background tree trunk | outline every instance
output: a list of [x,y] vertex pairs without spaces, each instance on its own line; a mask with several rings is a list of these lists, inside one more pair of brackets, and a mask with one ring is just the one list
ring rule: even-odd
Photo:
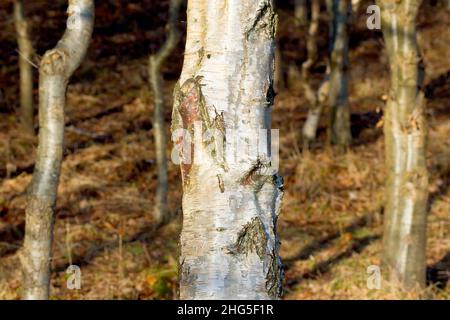
[[327,67],[326,79],[322,83],[316,93],[311,85],[310,72],[311,69],[318,59],[317,44],[317,38],[316,40],[319,25],[320,7],[320,0],[312,0],[311,5],[311,19],[308,32],[307,43],[307,50],[308,58],[302,65],[302,84],[305,96],[309,106],[308,115],[302,130],[304,147],[308,148],[310,142],[315,139],[317,129],[324,103],[327,100],[329,87],[329,67]]
[[170,0],[169,16],[166,28],[168,35],[166,41],[160,49],[155,55],[151,55],[149,59],[149,74],[150,86],[154,95],[154,106],[153,129],[155,140],[155,149],[157,166],[158,182],[155,201],[155,209],[154,213],[155,217],[158,222],[167,217],[167,199],[168,187],[166,150],[167,146],[166,137],[164,115],[163,77],[161,73],[161,67],[178,43],[180,36],[177,27],[178,18],[180,7],[182,0]]
[[[178,139],[174,142],[182,148],[182,158],[191,157],[192,162],[181,164],[183,187],[183,227],[181,237],[180,276],[180,295],[182,299],[275,299],[281,296],[282,268],[278,254],[279,242],[276,231],[276,223],[282,197],[283,181],[270,166],[272,160],[270,142],[271,112],[274,95],[273,89],[274,45],[277,20],[271,0],[218,1],[190,0],[188,4],[188,16],[187,39],[183,70],[175,92],[172,125],[173,132],[183,129],[192,134],[210,133],[209,139],[202,141],[194,137],[191,150]],[[254,149],[259,145],[263,145],[258,152],[249,153],[245,150]],[[268,129],[267,137],[261,137],[261,129]]]
[[352,12],[355,14],[357,14],[359,10],[361,4],[361,0],[351,0]]
[[351,141],[350,122],[350,115],[348,101],[348,28],[347,20],[350,10],[350,0],[332,0],[331,30],[330,69],[330,87],[329,98],[330,114],[329,137],[330,143],[345,147],[349,145]]
[[274,78],[274,82],[275,90],[277,93],[284,89],[286,86],[284,76],[283,64],[282,59],[282,52],[278,45],[277,46],[275,52],[275,63]]
[[386,150],[386,161],[388,178],[386,188],[386,201],[384,227],[384,245],[383,252],[384,260],[391,270],[391,276],[400,282],[401,286],[409,290],[416,285],[425,286],[426,256],[426,224],[428,189],[428,175],[426,165],[426,120],[424,114],[424,95],[421,90],[423,83],[423,69],[419,68],[420,55],[416,38],[416,30],[415,21],[421,1],[417,0],[404,0],[402,1],[377,1],[382,13],[383,31],[391,72],[391,88],[385,112],[384,127]]
[[24,15],[23,5],[22,1],[18,0],[14,2],[14,18],[17,36],[17,39],[19,54],[20,84],[20,118],[24,131],[34,135],[33,95],[33,77],[31,59],[32,59],[33,51],[32,44],[29,37],[27,21]]
[[47,51],[42,60],[40,66],[39,99],[39,122],[40,126],[37,159],[31,183],[28,192],[28,199],[26,211],[26,222],[25,237],[21,255],[21,259],[23,270],[23,299],[48,299],[49,293],[52,234],[54,219],[54,214],[63,150],[64,126],[64,112],[67,84],[71,76],[80,64],[87,50],[92,33],[94,17],[94,0],[89,0],[69,0],[67,27],[63,36],[54,49]]
[[295,22],[296,26],[298,27],[306,25],[308,17],[307,2],[307,0],[295,0],[295,6],[294,10]]

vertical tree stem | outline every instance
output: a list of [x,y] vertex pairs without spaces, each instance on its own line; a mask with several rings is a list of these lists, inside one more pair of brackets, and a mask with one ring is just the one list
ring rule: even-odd
[[153,126],[155,141],[155,149],[157,164],[157,168],[158,182],[155,201],[156,203],[154,213],[155,219],[159,222],[163,220],[167,214],[167,199],[168,187],[167,168],[166,145],[167,145],[166,138],[164,114],[163,78],[161,74],[161,67],[178,43],[180,36],[176,25],[182,0],[171,0],[170,3],[168,22],[166,28],[168,36],[164,44],[156,54],[149,57],[149,68],[148,70],[150,85],[154,95],[154,107]]
[[426,223],[428,188],[428,175],[426,165],[426,139],[427,133],[426,120],[424,114],[424,95],[422,91],[423,81],[423,70],[419,64],[421,60],[417,42],[415,21],[421,0],[414,0],[390,1],[384,0],[377,3],[381,7],[383,32],[391,71],[391,87],[385,113],[384,127],[386,151],[387,180],[386,189],[386,200],[383,243],[383,253],[384,261],[391,271],[391,278],[397,280],[404,289],[411,289],[415,286],[425,287],[426,253]]
[[[182,148],[182,159],[193,159],[181,164],[183,187],[183,227],[181,237],[180,276],[180,295],[182,299],[277,299],[281,296],[282,269],[278,252],[279,244],[276,227],[283,191],[283,181],[271,167],[272,157],[270,142],[271,138],[271,113],[274,95],[273,85],[274,49],[277,19],[271,0],[235,0],[231,1],[211,0],[189,0],[186,50],[182,74],[175,90],[172,123],[172,133],[182,130],[192,136],[191,150],[177,138],[174,143]],[[195,139],[196,135],[203,135],[203,139]],[[261,137],[261,130],[268,135]]]
[[54,49],[47,51],[42,60],[40,66],[39,99],[39,122],[40,126],[37,159],[28,193],[28,201],[26,211],[26,223],[24,244],[20,255],[23,269],[23,286],[22,295],[23,299],[35,300],[48,299],[49,295],[51,250],[55,208],[61,163],[63,154],[64,120],[65,95],[68,82],[73,72],[77,69],[86,53],[93,29],[94,13],[94,0],[89,0],[69,0],[67,27],[63,36]]
[[294,24],[298,27],[306,25],[307,18],[308,14],[307,7],[307,0],[295,0],[295,4],[294,13],[296,19]]
[[329,137],[330,143],[341,146],[346,147],[350,144],[351,140],[350,123],[350,115],[348,101],[348,28],[347,22],[350,8],[350,0],[332,0],[331,45],[330,68],[330,85],[329,98],[330,114]]
[[24,16],[23,4],[21,0],[16,0],[14,3],[14,16],[17,38],[19,53],[20,84],[20,117],[23,129],[28,133],[34,135],[33,112],[33,79],[32,66],[30,62],[33,52],[32,44],[31,43],[28,32],[28,27],[26,19]]
[[312,66],[316,63],[318,58],[317,45],[317,34],[319,25],[320,7],[320,0],[312,0],[311,5],[311,19],[308,32],[307,43],[307,50],[308,58],[302,65],[302,84],[305,96],[309,106],[308,114],[302,131],[304,148],[308,148],[310,142],[315,139],[317,129],[322,109],[328,95],[329,84],[328,75],[329,69],[327,66],[327,74],[325,79],[320,86],[317,92],[314,91],[311,84],[310,73]]

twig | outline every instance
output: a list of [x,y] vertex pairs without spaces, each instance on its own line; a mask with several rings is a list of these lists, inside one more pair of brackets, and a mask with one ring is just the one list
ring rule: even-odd
[[23,58],[31,65],[38,70],[39,70],[39,67],[26,57],[20,50],[16,49],[14,50]]

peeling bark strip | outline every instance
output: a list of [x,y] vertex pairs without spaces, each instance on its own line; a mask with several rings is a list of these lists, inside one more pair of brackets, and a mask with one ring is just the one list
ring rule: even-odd
[[243,227],[242,231],[239,232],[235,246],[237,253],[248,254],[255,251],[262,260],[266,251],[267,241],[266,236],[263,225],[261,221],[258,217],[255,217]]
[[330,78],[329,99],[330,113],[329,136],[330,143],[345,147],[349,145],[351,141],[350,120],[350,114],[348,100],[348,66],[349,62],[348,51],[348,19],[351,9],[350,0],[327,0],[331,2],[331,8],[332,15],[330,28],[331,32],[330,69]]
[[69,0],[67,28],[63,36],[54,49],[47,51],[41,62],[40,69],[39,96],[39,120],[40,126],[37,158],[32,180],[28,190],[28,199],[26,211],[26,223],[24,244],[20,255],[23,271],[23,285],[22,298],[30,300],[43,299],[48,299],[49,293],[51,251],[54,214],[63,150],[65,96],[67,84],[73,72],[77,69],[86,53],[93,29],[94,17],[94,0]]
[[164,44],[156,54],[150,56],[148,70],[150,86],[154,95],[154,104],[153,129],[155,140],[155,148],[158,177],[158,183],[156,195],[154,215],[156,220],[160,221],[166,217],[167,213],[167,199],[168,187],[167,168],[166,145],[166,137],[164,115],[163,78],[161,71],[161,67],[179,42],[180,36],[179,32],[177,28],[177,23],[180,7],[182,0],[170,0],[169,17],[166,27],[168,32],[168,36]]
[[384,128],[386,151],[387,180],[386,189],[386,200],[383,242],[383,256],[385,264],[390,268],[392,278],[399,282],[404,289],[411,289],[416,286],[425,287],[426,257],[426,224],[428,189],[428,174],[426,166],[426,143],[427,129],[424,111],[424,96],[422,91],[424,71],[419,64],[421,60],[417,42],[415,21],[421,0],[383,0],[377,2],[381,9],[382,19],[382,26],[387,53],[389,57],[391,76],[391,88],[385,112]]
[[[187,143],[174,134],[175,143],[192,150],[182,153],[184,157],[191,156],[191,162],[181,164],[183,180],[183,227],[181,236],[180,277],[180,298],[185,299],[276,299],[280,297],[283,273],[278,253],[279,243],[276,231],[276,224],[283,193],[283,182],[281,177],[271,170],[271,143],[254,154],[247,152],[262,128],[268,130],[268,141],[270,141],[271,117],[273,98],[274,39],[277,21],[272,2],[267,0],[235,0],[231,1],[209,0],[189,0],[186,50],[182,74],[175,90],[172,123],[173,133],[183,128],[192,134],[192,141]],[[196,125],[201,127],[201,134],[211,130],[221,133],[208,140],[194,139],[194,131],[198,132]],[[225,139],[227,129],[238,134],[233,136],[239,143]],[[244,199],[238,205],[231,199]]]

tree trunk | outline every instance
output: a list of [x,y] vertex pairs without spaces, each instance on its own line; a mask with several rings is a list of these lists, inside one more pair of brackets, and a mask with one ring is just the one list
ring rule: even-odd
[[322,109],[328,95],[329,82],[328,77],[328,67],[327,70],[327,76],[320,86],[317,92],[313,90],[310,77],[310,70],[317,61],[318,57],[317,46],[317,35],[319,24],[320,8],[320,4],[319,0],[312,0],[311,5],[311,19],[308,32],[307,43],[307,60],[302,65],[302,84],[306,100],[308,101],[309,107],[307,118],[302,130],[304,147],[308,148],[310,142],[315,139],[317,129]]
[[153,129],[155,140],[155,149],[157,166],[158,182],[156,194],[154,216],[158,222],[167,217],[167,204],[168,182],[167,174],[166,137],[164,115],[163,77],[161,73],[161,67],[178,43],[180,36],[177,27],[177,23],[180,7],[182,0],[171,0],[170,3],[168,22],[166,28],[168,35],[166,41],[160,49],[155,55],[151,55],[149,59],[149,74],[150,86],[154,95],[154,106]]
[[317,92],[310,92],[315,96],[310,96],[309,101],[310,106],[302,131],[304,148],[308,149],[311,142],[315,140],[316,136],[317,130],[322,112],[328,100],[330,83],[329,82],[329,68],[327,67],[325,78],[322,82]]
[[330,87],[329,98],[330,114],[329,137],[330,143],[341,146],[346,147],[350,144],[351,140],[350,123],[350,118],[348,100],[348,27],[347,21],[350,10],[350,0],[332,0],[332,7],[331,35],[330,64]]
[[361,4],[361,0],[351,0],[352,12],[355,14],[357,14],[359,10],[359,8]]
[[80,64],[87,50],[93,28],[94,12],[94,0],[89,0],[69,0],[67,27],[63,36],[54,49],[47,51],[42,60],[40,66],[39,99],[39,122],[40,126],[37,159],[31,183],[28,190],[28,201],[26,211],[26,224],[24,244],[22,249],[21,256],[23,271],[23,299],[48,299],[49,293],[52,234],[54,219],[54,214],[63,150],[64,124],[64,109],[66,101],[66,90],[69,79]]
[[[277,21],[272,2],[268,0],[244,0],[223,2],[218,0],[188,0],[187,40],[183,70],[174,94],[174,104],[172,124],[173,138],[181,151],[181,166],[183,189],[183,227],[181,237],[180,276],[180,299],[278,299],[281,294],[282,268],[278,253],[279,243],[276,231],[276,224],[283,192],[282,178],[270,167],[274,156],[271,150],[271,111],[274,96],[273,87],[274,52],[275,33]],[[183,130],[194,137],[191,142],[180,139],[179,133]]]
[[276,45],[275,56],[275,62],[274,79],[274,83],[275,91],[278,92],[284,89],[286,85],[285,84],[284,74],[282,58],[282,52],[279,47],[279,44]]
[[423,69],[419,68],[420,55],[416,38],[416,30],[415,21],[421,0],[404,0],[402,1],[379,1],[378,4],[381,8],[383,25],[382,25],[386,48],[389,58],[391,74],[391,88],[385,112],[384,127],[386,154],[387,177],[383,248],[384,261],[390,269],[392,278],[399,281],[403,288],[410,289],[416,285],[425,286],[426,255],[426,223],[428,188],[428,175],[426,165],[426,139],[427,131],[424,113],[424,95],[421,90],[423,83]]
[[21,0],[14,1],[14,16],[19,54],[20,84],[20,117],[23,129],[26,133],[34,135],[33,112],[33,77],[31,60],[33,53],[33,48],[29,36],[27,22],[24,16],[23,5]]
[[295,6],[294,10],[295,20],[295,25],[298,27],[306,25],[308,17],[307,4],[307,0],[295,0]]

